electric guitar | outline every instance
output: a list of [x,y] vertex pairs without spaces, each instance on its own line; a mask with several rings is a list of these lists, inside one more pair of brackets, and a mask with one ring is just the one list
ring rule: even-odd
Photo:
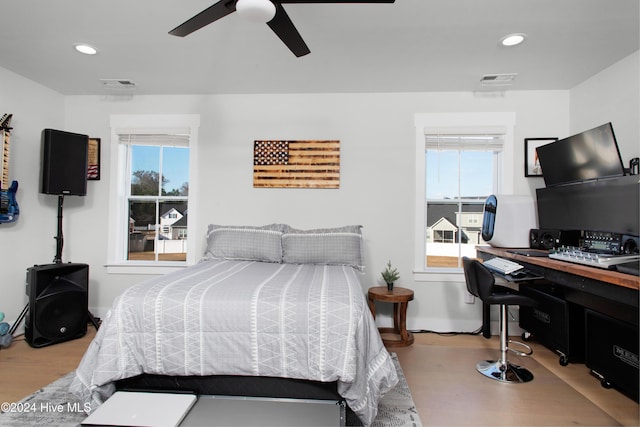
[[4,114],[0,120],[0,135],[2,139],[2,145],[0,151],[1,180],[0,181],[0,223],[6,223],[15,222],[19,216],[19,207],[15,196],[17,191],[18,185],[18,181],[12,181],[10,186],[8,183],[9,155],[10,130],[12,129],[10,125],[12,114]]

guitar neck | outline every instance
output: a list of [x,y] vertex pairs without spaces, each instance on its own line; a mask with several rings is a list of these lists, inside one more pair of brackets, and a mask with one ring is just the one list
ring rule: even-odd
[[8,172],[9,168],[9,153],[10,133],[11,129],[10,125],[12,118],[12,114],[6,113],[0,119],[0,133],[2,146],[0,148],[0,161],[1,175],[0,190],[7,190],[9,186]]
[[0,158],[1,176],[0,189],[4,190],[8,189],[9,183],[8,175],[9,169],[9,156],[10,132],[6,128],[1,131],[2,141],[2,148],[0,154],[1,160]]

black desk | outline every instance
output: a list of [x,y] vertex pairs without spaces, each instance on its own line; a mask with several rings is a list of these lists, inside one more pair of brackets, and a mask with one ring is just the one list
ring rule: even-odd
[[[595,372],[612,369],[617,370],[606,376],[623,377],[619,382],[617,378],[615,382],[624,383],[629,377],[635,380],[631,385],[621,384],[638,401],[638,338],[640,277],[609,270],[542,257],[514,253],[514,250],[487,246],[476,246],[477,257],[483,261],[496,256],[512,260],[522,265],[532,274],[544,279],[518,282],[533,290],[538,288],[542,291],[546,287],[551,286],[560,290],[561,299],[573,308],[581,310],[574,318],[574,323],[580,323],[576,329],[584,342],[584,351],[587,366]],[[483,336],[490,337],[488,305],[483,310]],[[618,332],[623,333],[624,337],[630,344],[611,343]],[[619,364],[624,374],[619,374],[615,364]],[[603,378],[603,385],[610,380]],[[627,350],[632,346],[632,352]]]
[[488,246],[476,246],[478,259],[486,260],[496,256],[512,260],[522,265],[530,272],[564,288],[567,301],[589,308],[625,322],[638,326],[638,317],[640,277],[608,270],[543,257],[525,256],[511,252],[510,249],[496,248]]

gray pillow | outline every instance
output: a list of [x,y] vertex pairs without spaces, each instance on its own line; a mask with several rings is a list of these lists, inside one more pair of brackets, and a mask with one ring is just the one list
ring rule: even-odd
[[282,237],[284,226],[280,224],[272,224],[260,227],[250,226],[225,226],[212,224],[208,226],[207,239],[207,247],[205,251],[205,258],[209,258],[233,260],[245,260],[282,263]]
[[286,226],[282,239],[284,263],[303,264],[349,265],[363,272],[364,267],[363,244],[361,226],[357,225],[352,225],[343,227],[306,230],[299,230]]

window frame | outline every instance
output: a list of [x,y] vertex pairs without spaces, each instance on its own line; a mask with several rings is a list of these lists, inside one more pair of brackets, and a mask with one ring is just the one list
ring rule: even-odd
[[[200,115],[183,114],[185,115],[111,115],[110,120],[111,133],[110,146],[110,180],[108,237],[107,272],[117,274],[162,274],[181,269],[197,262],[196,246],[197,218],[197,183],[198,131],[200,123]],[[128,147],[120,143],[119,134],[189,134],[189,193],[188,197],[189,219],[187,226],[187,254],[186,261],[137,261],[127,260],[127,243],[129,190],[126,188],[129,181],[125,173],[128,169]]]
[[504,133],[504,141],[497,172],[497,193],[513,193],[514,162],[507,160],[514,158],[514,140],[515,112],[476,112],[474,113],[432,113],[416,114],[414,118],[415,130],[415,169],[416,173],[414,229],[414,268],[413,272],[414,280],[428,282],[457,282],[464,281],[464,275],[461,268],[447,268],[425,267],[426,252],[425,248],[426,236],[426,182],[425,135],[437,133],[459,134],[478,133]]

